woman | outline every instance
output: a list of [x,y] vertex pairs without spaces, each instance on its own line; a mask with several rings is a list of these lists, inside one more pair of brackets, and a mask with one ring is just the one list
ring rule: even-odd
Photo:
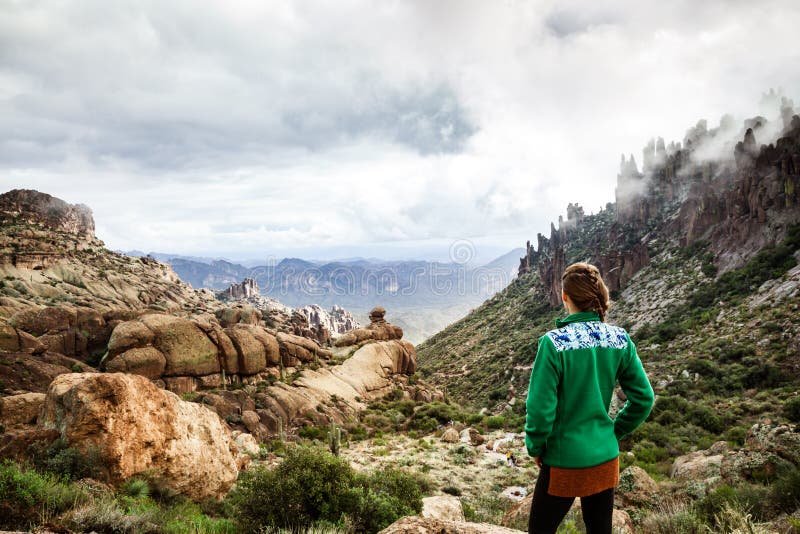
[[[624,329],[606,324],[604,320],[609,306],[608,290],[595,266],[577,262],[567,268],[562,277],[562,299],[569,315],[556,321],[557,328],[540,337],[527,395],[525,433],[528,454],[536,458],[540,473],[535,487],[529,522],[529,534],[555,533],[576,497],[580,497],[583,518],[588,534],[611,533],[614,491],[619,479],[619,440],[630,433],[648,417],[654,401],[654,394],[633,343]],[[617,379],[628,398],[614,420],[607,414]]]

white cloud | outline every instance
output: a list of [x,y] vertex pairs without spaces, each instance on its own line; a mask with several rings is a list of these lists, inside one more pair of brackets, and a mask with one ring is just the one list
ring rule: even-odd
[[679,140],[700,117],[715,125],[725,112],[740,120],[756,114],[760,93],[775,85],[796,98],[799,78],[796,38],[800,9],[793,0],[688,2],[621,1],[461,2],[217,2],[97,2],[0,2],[0,171],[3,188],[30,187],[93,207],[100,237],[113,247],[241,257],[275,254],[365,255],[394,248],[412,257],[447,250],[447,240],[464,238],[511,247],[546,230],[571,201],[581,202],[590,213],[612,199],[620,152],[639,154],[650,136]]

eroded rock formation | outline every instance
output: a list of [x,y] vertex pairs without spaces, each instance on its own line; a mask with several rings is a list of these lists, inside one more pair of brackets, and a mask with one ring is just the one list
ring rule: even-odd
[[616,191],[616,202],[608,205],[593,217],[586,217],[578,206],[568,205],[568,218],[551,227],[549,238],[539,233],[536,248],[528,242],[526,255],[520,259],[519,275],[536,271],[546,289],[551,304],[560,305],[560,276],[567,264],[576,261],[589,261],[597,265],[612,292],[623,288],[634,274],[649,263],[648,245],[655,237],[654,229],[660,228],[659,235],[686,247],[699,240],[708,241],[720,272],[739,265],[764,246],[780,241],[788,225],[800,220],[800,117],[793,115],[790,101],[783,101],[781,111],[783,130],[776,142],[758,144],[759,135],[767,135],[767,119],[759,117],[747,121],[734,147],[736,130],[729,117],[723,117],[719,127],[710,130],[703,120],[688,131],[682,143],[649,142],[644,150],[643,167],[641,173],[633,156],[622,156]]
[[403,335],[402,328],[388,323],[384,318],[386,312],[384,308],[379,306],[372,309],[369,314],[370,324],[366,327],[353,330],[344,334],[335,340],[334,345],[338,347],[353,345],[367,341],[378,340],[386,340],[401,339]]
[[102,459],[102,467],[107,481],[117,484],[139,473],[154,470],[168,487],[195,500],[223,497],[238,477],[238,450],[229,429],[216,413],[199,404],[182,401],[173,393],[160,389],[143,376],[119,373],[76,373],[58,376],[49,387],[39,423],[44,429],[55,429],[69,445],[85,452],[96,450]]

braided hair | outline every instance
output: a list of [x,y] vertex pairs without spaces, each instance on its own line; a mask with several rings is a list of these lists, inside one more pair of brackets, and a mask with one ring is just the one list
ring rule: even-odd
[[562,277],[562,286],[563,290],[574,304],[581,311],[595,311],[600,317],[601,321],[605,321],[605,316],[609,308],[609,292],[596,266],[582,262],[572,264],[566,268]]

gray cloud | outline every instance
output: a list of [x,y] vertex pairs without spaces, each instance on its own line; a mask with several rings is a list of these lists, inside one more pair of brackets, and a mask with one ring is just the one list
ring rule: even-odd
[[796,35],[800,9],[793,0],[677,2],[599,0],[388,2],[239,1],[230,3],[65,1],[0,2],[0,186],[37,188],[93,208],[99,234],[110,246],[197,254],[259,257],[277,250],[371,255],[368,250],[431,250],[458,238],[515,245],[548,228],[569,202],[581,202],[590,213],[612,199],[620,152],[637,154],[650,137],[678,140],[702,117],[712,126],[727,112],[740,121],[757,113],[761,92],[779,86],[798,102]]

